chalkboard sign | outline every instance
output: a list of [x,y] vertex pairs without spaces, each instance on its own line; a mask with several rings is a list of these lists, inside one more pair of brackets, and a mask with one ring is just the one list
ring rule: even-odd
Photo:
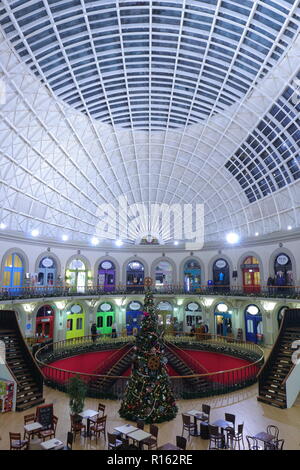
[[48,404],[46,405],[38,406],[36,412],[36,421],[42,425],[44,429],[48,429],[52,428],[53,418],[53,404]]

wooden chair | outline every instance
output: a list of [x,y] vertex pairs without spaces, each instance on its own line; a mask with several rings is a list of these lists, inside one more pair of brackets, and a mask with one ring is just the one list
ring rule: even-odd
[[74,442],[76,438],[76,434],[82,435],[81,434],[81,432],[83,428],[85,433],[86,431],[86,425],[81,422],[83,421],[76,420],[76,416],[74,415],[70,415],[71,423],[71,431],[74,435]]
[[262,450],[262,448],[263,447],[259,446],[258,441],[257,439],[251,436],[246,436],[246,438],[248,446],[248,450]]
[[116,438],[118,437],[115,434],[107,433],[108,443],[108,450],[111,450],[116,449],[120,446],[123,445],[123,441]]
[[[28,424],[34,423],[36,421],[36,417],[34,413],[27,415],[24,416],[24,426],[26,426]],[[37,430],[31,431],[26,431],[24,428],[24,435],[23,437],[24,441],[27,437],[30,441],[31,437],[34,437],[34,433],[35,434],[39,432]]]
[[142,444],[147,446],[148,448],[148,450],[150,450],[155,447],[156,449],[158,448],[157,441],[158,433],[159,429],[156,425],[152,424],[150,424],[150,432],[151,436],[142,441]]
[[92,436],[93,433],[95,435],[96,439],[96,444],[98,438],[101,434],[102,433],[104,434],[104,438],[106,441],[106,428],[107,416],[105,415],[106,416],[98,417],[95,423],[90,426],[90,440]]
[[72,450],[73,442],[74,442],[74,438],[73,433],[69,431],[67,434],[67,441],[66,446],[63,447],[63,450]]
[[223,434],[219,433],[219,429],[218,426],[215,426],[209,425],[209,437],[210,435],[209,450],[210,450],[213,448],[217,448],[219,449],[224,447],[225,441],[225,437]]
[[190,437],[191,433],[191,431],[196,431],[195,426],[195,424],[191,422],[191,418],[190,415],[186,415],[182,413],[182,420],[183,424],[182,431],[182,437],[183,435],[185,430],[189,431],[188,432],[188,438]]
[[98,415],[94,416],[96,417],[89,418],[91,422],[96,423],[98,417],[103,417],[105,412],[105,405],[101,403],[99,403],[98,406]]
[[28,440],[21,440],[21,433],[11,433],[10,431],[9,435],[10,441],[10,450],[28,450],[29,442]]
[[238,425],[238,428],[236,433],[235,433],[233,428],[227,428],[226,433],[227,431],[227,442],[228,446],[232,449],[235,449],[236,445],[237,444],[238,444],[238,448],[240,451],[240,443],[241,441],[245,450],[245,446],[243,438],[243,429],[244,423]]
[[144,420],[138,419],[136,423],[136,427],[139,429],[144,430],[144,426],[145,424]]
[[176,446],[181,450],[186,450],[186,446],[187,442],[186,438],[182,436],[176,436]]
[[203,412],[205,416],[201,419],[201,421],[209,423],[210,413],[211,407],[209,405],[203,404],[202,405],[202,414]]
[[39,431],[38,436],[39,434],[39,438],[41,438],[43,442],[48,438],[55,438],[58,419],[57,417],[53,415],[52,422],[52,426],[50,429]]

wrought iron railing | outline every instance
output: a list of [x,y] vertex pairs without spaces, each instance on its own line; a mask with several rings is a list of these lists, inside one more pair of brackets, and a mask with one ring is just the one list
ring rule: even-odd
[[[197,373],[187,376],[171,376],[170,381],[176,398],[194,398],[226,393],[243,388],[254,383],[257,379],[257,375],[264,360],[264,351],[256,344],[233,340],[228,343],[228,338],[215,335],[206,335],[199,341],[196,335],[194,337],[186,336],[171,336],[166,338],[168,342],[188,348],[207,351],[207,350],[240,357],[248,359],[249,363],[245,366],[229,370],[201,374]],[[39,350],[35,356],[44,376],[45,383],[52,387],[67,392],[68,383],[71,377],[78,375],[86,382],[88,389],[88,396],[103,398],[119,399],[123,397],[128,380],[128,376],[113,376],[105,374],[89,374],[76,371],[63,369],[52,366],[50,362],[59,357],[64,357],[84,352],[118,347],[122,347],[126,342],[131,345],[135,337],[122,337],[114,339],[102,338],[93,343],[92,337],[85,337],[80,340],[67,340],[53,344],[53,350],[49,352],[47,345]],[[108,378],[115,381],[106,392],[96,390],[95,383]],[[203,390],[190,390],[190,378],[200,377],[204,383]]]
[[[6,301],[20,299],[67,297],[100,296],[110,296],[131,294],[132,295],[144,294],[148,288],[143,285],[134,286],[118,285],[112,290],[107,291],[101,286],[72,287],[62,286],[41,286],[13,288],[0,288],[0,301]],[[249,297],[300,299],[300,286],[269,286],[263,285],[256,287],[252,290],[243,286],[207,286],[203,285],[188,291],[183,285],[172,284],[161,287],[152,287],[151,290],[154,294],[171,295],[211,295],[234,296]]]

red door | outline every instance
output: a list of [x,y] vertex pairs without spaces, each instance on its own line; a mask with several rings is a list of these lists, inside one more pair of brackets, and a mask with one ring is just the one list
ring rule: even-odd
[[247,293],[259,293],[261,289],[260,282],[260,272],[259,268],[244,268],[243,271],[243,284],[244,292]]

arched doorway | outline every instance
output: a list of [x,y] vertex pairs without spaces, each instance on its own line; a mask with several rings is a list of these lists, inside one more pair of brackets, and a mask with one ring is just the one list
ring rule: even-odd
[[257,258],[253,256],[249,256],[244,259],[242,266],[241,264],[243,279],[243,288],[245,293],[259,293],[261,289],[260,280],[260,273],[259,262]]
[[263,330],[262,315],[258,306],[251,304],[246,307],[245,312],[245,321],[246,341],[257,343],[261,343],[263,339]]
[[66,339],[71,339],[80,337],[84,336],[84,312],[82,306],[79,304],[72,304],[66,313],[67,313],[66,332]]
[[69,264],[68,268],[66,272],[66,280],[70,287],[72,291],[77,292],[84,292],[86,287],[88,271],[86,266],[82,260],[78,259],[73,259]]
[[275,257],[274,266],[275,282],[274,282],[277,292],[280,293],[289,294],[291,291],[294,283],[293,276],[293,270],[291,259],[286,253],[281,253]]
[[44,305],[39,308],[36,317],[36,334],[37,342],[42,342],[49,339],[52,339],[54,335],[54,326],[55,312],[54,308],[50,305]]
[[185,332],[190,332],[192,327],[196,328],[199,327],[202,322],[202,309],[200,305],[196,302],[191,302],[186,305],[185,310],[184,327],[183,325],[184,331]]
[[115,314],[114,309],[111,303],[107,302],[102,302],[98,307],[96,315],[96,325],[98,333],[102,334],[109,335],[112,333],[112,326],[115,320]]
[[127,335],[132,335],[136,336],[140,328],[141,323],[143,316],[143,305],[138,301],[132,301],[127,305],[126,312],[126,325]]
[[158,312],[158,323],[166,329],[171,328],[171,327],[173,320],[173,308],[172,304],[166,301],[162,301],[158,303],[156,307]]
[[38,287],[52,287],[56,285],[57,272],[57,268],[55,260],[51,257],[43,257],[39,264],[37,283]]
[[200,264],[197,260],[193,259],[190,259],[185,263],[184,268],[184,288],[186,292],[193,292],[199,290],[201,287],[201,268]]
[[24,267],[22,259],[20,255],[16,253],[12,253],[7,256],[5,262],[4,266],[3,287],[8,290],[11,295],[15,295],[18,294],[23,286],[24,271]]
[[277,319],[278,325],[278,329],[280,329],[282,320],[283,320],[284,315],[287,309],[288,311],[289,307],[285,306],[284,306],[282,307],[278,310]]
[[173,282],[173,269],[172,265],[168,261],[162,260],[156,265],[155,270],[155,288],[159,290],[163,290],[165,288],[171,287],[171,286]]
[[132,292],[136,292],[143,291],[144,287],[144,266],[141,262],[137,261],[132,261],[128,263],[126,271],[126,283],[127,291]]
[[214,262],[213,267],[213,276],[214,290],[218,292],[224,292],[229,290],[230,288],[230,280],[229,267],[228,263],[225,259],[221,258],[219,258]]
[[215,315],[215,330],[217,335],[224,336],[232,335],[232,313],[229,309],[227,305],[225,303],[221,302],[215,306],[214,317]]
[[116,277],[116,271],[115,266],[113,262],[109,260],[105,260],[105,261],[100,262],[98,269],[97,285],[102,289],[105,291],[112,291],[115,289]]

